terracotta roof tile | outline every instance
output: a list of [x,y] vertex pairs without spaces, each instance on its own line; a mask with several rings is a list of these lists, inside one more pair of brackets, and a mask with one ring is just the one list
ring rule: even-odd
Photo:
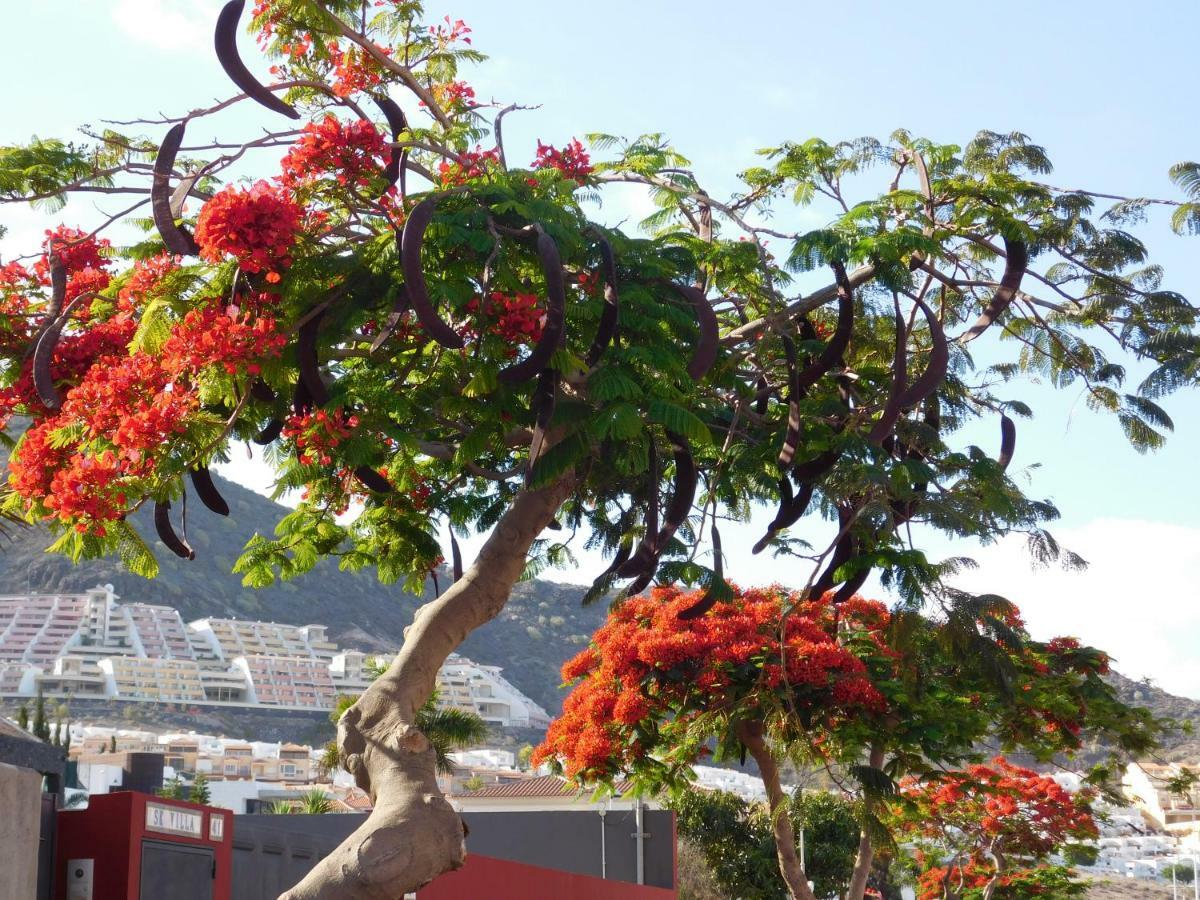
[[[556,775],[546,775],[505,783],[489,784],[472,791],[454,791],[454,796],[475,798],[498,799],[519,798],[564,798],[590,795],[589,789],[579,787]],[[633,786],[629,781],[622,781],[615,786],[617,795],[626,794]]]

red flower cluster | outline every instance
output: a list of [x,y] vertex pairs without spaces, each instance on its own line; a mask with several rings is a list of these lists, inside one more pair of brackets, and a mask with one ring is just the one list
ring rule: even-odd
[[438,173],[440,183],[444,187],[461,185],[473,180],[485,177],[499,163],[499,149],[483,151],[477,147],[475,151],[466,151],[459,154],[456,162],[444,159],[439,162]]
[[386,142],[373,123],[363,119],[347,123],[329,113],[321,122],[309,124],[283,160],[281,183],[293,189],[332,173],[340,186],[367,187],[379,178],[385,161]]
[[163,363],[167,370],[174,372],[198,371],[208,365],[222,365],[230,375],[241,370],[253,376],[260,372],[259,360],[279,354],[287,342],[286,336],[279,332],[276,320],[269,316],[244,317],[233,308],[222,309],[216,303],[189,311],[162,348]]
[[98,239],[83,231],[65,226],[60,226],[55,229],[46,231],[46,253],[35,263],[34,270],[39,279],[46,283],[49,279],[49,266],[48,255],[51,250],[57,253],[68,275],[87,268],[106,269],[110,262],[101,254],[112,245],[105,239]]
[[475,91],[470,85],[463,81],[457,80],[433,85],[432,92],[435,98],[444,108],[451,112],[459,112],[467,110],[474,105]]
[[471,33],[472,29],[466,25],[464,21],[460,19],[452,21],[448,15],[444,17],[444,24],[439,24],[435,26],[429,26],[429,35],[442,49],[461,40],[465,44],[470,45],[472,41],[467,35]]
[[195,237],[204,259],[216,263],[228,256],[236,258],[244,271],[252,273],[266,272],[267,281],[279,281],[281,270],[291,264],[290,252],[301,226],[302,208],[280,189],[261,181],[244,190],[230,186],[213,197],[204,205],[198,218]]
[[[508,295],[501,292],[492,292],[481,306],[479,299],[473,299],[465,306],[469,312],[480,313],[483,320],[487,322],[487,331],[500,336],[513,346],[513,354],[517,345],[536,343],[541,337],[547,314],[540,304],[540,298],[534,294],[519,293]],[[473,325],[467,325],[468,332],[475,330]]]
[[533,169],[553,168],[559,171],[564,177],[574,180],[578,184],[584,184],[593,171],[589,155],[577,139],[573,139],[561,150],[538,141],[536,158],[531,165]]
[[[552,757],[563,760],[568,774],[587,780],[611,777],[629,768],[645,751],[634,735],[660,730],[696,711],[754,703],[760,692],[787,695],[793,708],[805,710],[815,718],[830,719],[850,711],[881,710],[885,701],[867,678],[865,663],[840,642],[829,597],[803,603],[797,595],[778,588],[737,591],[731,601],[717,603],[709,613],[695,620],[681,621],[678,613],[699,600],[701,593],[670,587],[624,601],[595,634],[591,646],[563,666],[563,680],[579,682],[565,701],[563,715],[552,724],[545,741],[533,755],[536,762]],[[842,629],[872,632],[887,624],[889,614],[881,604],[858,599],[838,611]]]
[[124,312],[134,313],[143,308],[156,292],[163,279],[179,268],[178,259],[165,252],[148,259],[136,261],[118,294],[119,309]]
[[356,416],[347,416],[340,407],[328,413],[323,410],[318,410],[301,415],[294,415],[287,418],[282,434],[285,439],[294,441],[301,464],[308,465],[317,464],[330,465],[332,461],[331,453],[341,442],[351,435],[360,422]]

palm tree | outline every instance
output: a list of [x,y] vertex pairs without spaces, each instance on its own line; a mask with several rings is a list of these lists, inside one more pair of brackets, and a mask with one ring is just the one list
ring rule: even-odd
[[319,789],[314,788],[301,795],[299,806],[294,808],[294,811],[300,814],[326,814],[333,811],[333,801],[329,796]]
[[[467,749],[482,742],[488,734],[488,727],[485,721],[475,713],[453,708],[440,708],[437,703],[438,696],[436,690],[415,715],[415,724],[430,742],[435,752],[437,772],[451,776],[456,768],[449,754],[455,750]],[[326,746],[319,764],[327,773],[333,771],[341,764],[336,743],[331,741]],[[344,712],[354,703],[356,698],[342,695],[338,697],[330,718],[336,723]]]

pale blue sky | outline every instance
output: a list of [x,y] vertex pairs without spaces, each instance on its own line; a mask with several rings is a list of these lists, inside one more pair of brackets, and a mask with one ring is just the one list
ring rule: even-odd
[[[899,126],[938,141],[965,143],[977,129],[1022,130],[1049,149],[1056,184],[1129,194],[1175,197],[1166,173],[1171,163],[1200,156],[1194,35],[1200,34],[1200,2],[1070,2],[950,3],[611,2],[603,5],[532,1],[518,4],[464,0],[427,4],[431,17],[464,18],[489,62],[465,75],[483,99],[543,105],[505,120],[510,159],[532,158],[536,137],[556,143],[597,130],[629,136],[652,130],[666,132],[715,194],[735,187],[731,175],[755,162],[754,148],[816,136],[832,141],[867,134],[882,138]],[[1034,629],[1069,630],[1113,650],[1133,675],[1151,674],[1168,687],[1200,696],[1200,668],[1189,646],[1200,634],[1200,482],[1191,474],[1200,444],[1200,397],[1181,395],[1167,405],[1178,426],[1166,449],[1147,459],[1126,448],[1116,422],[1088,413],[1077,392],[1033,387],[1017,391],[1040,411],[1036,424],[1022,425],[1016,467],[1038,462],[1031,493],[1053,498],[1063,511],[1066,542],[1098,563],[1088,576],[1029,575],[1020,555],[1007,548],[986,549],[970,586],[1006,591],[1027,610]],[[177,113],[233,92],[208,48],[218,0],[2,0],[6,45],[0,66],[6,97],[0,144],[68,131],[75,124],[158,112]],[[1167,271],[1167,285],[1200,302],[1200,239],[1174,237],[1161,213],[1139,232]],[[750,532],[731,539],[729,572],[744,582],[789,577],[787,567],[747,555]],[[13,229],[0,251],[6,257],[29,250],[44,225],[26,212],[0,208],[0,221]],[[620,220],[645,208],[627,191],[597,214]],[[255,128],[260,113],[247,107],[230,118],[243,128]],[[1132,629],[1125,620],[1131,607],[1145,620]],[[85,206],[69,212],[82,221],[96,214]],[[564,580],[590,580],[590,568]]]

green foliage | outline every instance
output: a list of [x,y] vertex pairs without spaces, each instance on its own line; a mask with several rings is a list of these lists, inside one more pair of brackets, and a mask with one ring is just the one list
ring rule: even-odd
[[[769,814],[764,804],[748,801],[731,792],[688,789],[671,798],[669,805],[676,812],[678,834],[699,848],[715,880],[727,896],[756,900],[786,896],[786,886],[780,875]],[[838,895],[848,886],[859,841],[857,813],[854,804],[830,792],[803,792],[789,798],[789,813],[797,836],[803,831],[806,873],[819,897]]]
[[1165,866],[1160,872],[1163,878],[1185,884],[1191,884],[1195,878],[1195,871],[1193,867],[1193,863],[1190,861],[1182,861]]
[[157,796],[167,799],[184,800],[185,789],[182,781],[177,774],[161,788],[156,792]]
[[194,803],[205,805],[211,804],[211,793],[207,776],[203,773],[197,773],[191,786],[188,799]]
[[27,731],[30,729],[30,716],[27,703],[22,703],[18,708],[16,718],[16,722],[21,729]]

